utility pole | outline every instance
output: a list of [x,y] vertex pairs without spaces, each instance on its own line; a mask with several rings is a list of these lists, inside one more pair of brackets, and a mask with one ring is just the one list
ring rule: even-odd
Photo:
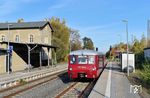
[[129,70],[128,57],[129,52],[128,47],[128,21],[126,20],[122,20],[122,22],[124,22],[126,26],[126,31],[127,43],[127,51],[126,49],[127,53],[127,74],[129,77]]
[[7,40],[8,44],[7,48],[8,52],[7,50],[8,54],[8,58],[7,63],[8,66],[7,67],[8,74],[10,74],[10,44],[9,40],[10,34],[10,26],[12,26],[12,24],[8,24],[8,33]]
[[150,47],[149,43],[150,41],[150,20],[148,20],[147,23],[147,47]]

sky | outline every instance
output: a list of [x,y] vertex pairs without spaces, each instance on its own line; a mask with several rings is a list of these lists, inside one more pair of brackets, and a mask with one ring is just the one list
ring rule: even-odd
[[23,18],[25,22],[34,21],[41,21],[45,19],[46,18],[51,18],[52,16],[67,20],[66,21],[67,25],[68,26],[73,29],[78,30],[81,36],[81,38],[86,37],[84,36],[91,38],[94,43],[94,46],[99,48],[99,51],[104,52],[108,51],[109,47],[120,42],[122,42],[126,43],[126,26],[124,22],[121,21],[123,20],[127,20],[128,22],[128,28],[129,42],[132,42],[132,36],[134,36],[139,39],[141,38],[142,34],[148,35],[147,34],[147,20],[150,19],[150,0],[0,0],[0,22],[16,22],[19,18]]

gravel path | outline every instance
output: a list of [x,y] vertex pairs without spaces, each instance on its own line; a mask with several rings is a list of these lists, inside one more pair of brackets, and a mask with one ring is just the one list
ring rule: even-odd
[[75,87],[68,92],[63,96],[61,97],[64,98],[78,98],[79,94],[84,90],[89,83],[90,82],[79,82]]
[[14,98],[53,98],[60,92],[68,86],[70,86],[68,85],[72,83],[70,82],[69,81],[69,77],[68,79],[67,75],[64,77],[60,77],[56,79],[43,84],[33,88],[29,90],[19,94],[13,97]]

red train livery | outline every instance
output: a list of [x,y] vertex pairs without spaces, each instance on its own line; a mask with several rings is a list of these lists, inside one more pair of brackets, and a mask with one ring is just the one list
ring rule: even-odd
[[76,50],[78,51],[73,51],[69,54],[68,59],[68,73],[69,77],[73,79],[78,78],[83,78],[81,77],[90,78],[98,78],[99,75],[102,70],[105,66],[106,65],[105,60],[105,55],[94,50]]

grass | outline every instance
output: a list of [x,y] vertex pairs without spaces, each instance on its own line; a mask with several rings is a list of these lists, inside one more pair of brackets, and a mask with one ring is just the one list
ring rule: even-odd
[[19,83],[23,85],[28,83],[24,80],[22,78],[21,80],[20,78]]
[[138,70],[140,69],[137,70],[136,68],[135,73],[131,73],[129,77],[128,78],[133,85],[142,85],[142,87],[143,89],[141,94],[140,94],[142,98],[150,98],[150,84],[149,79],[150,77],[147,76],[147,72],[144,70]]
[[144,81],[146,84],[150,85],[150,64],[143,64],[144,70],[141,70],[140,72],[140,76]]

